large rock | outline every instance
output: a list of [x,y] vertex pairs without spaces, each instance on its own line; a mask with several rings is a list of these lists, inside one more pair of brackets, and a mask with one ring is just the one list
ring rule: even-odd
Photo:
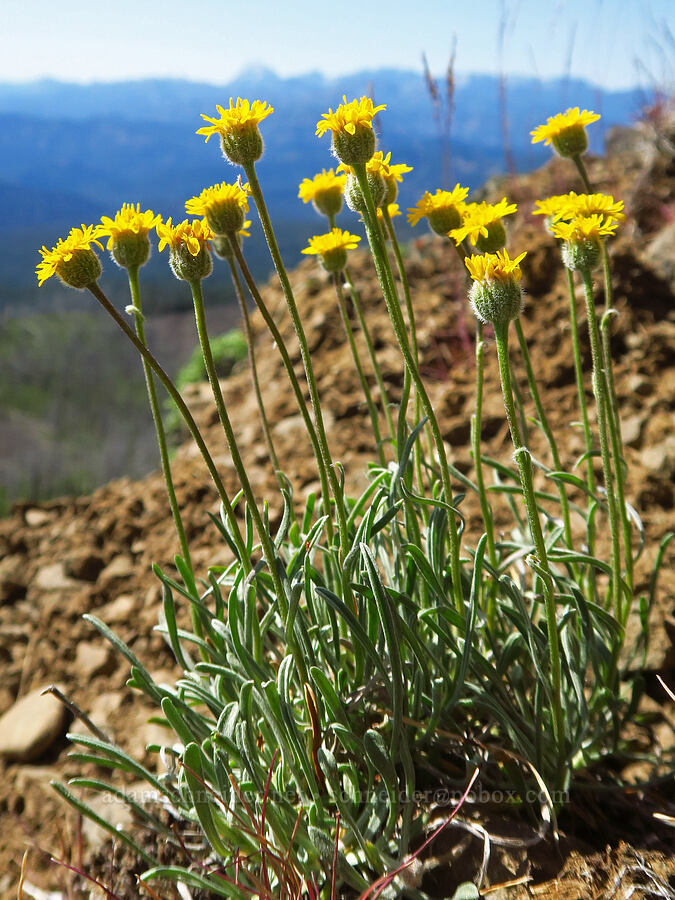
[[30,762],[39,758],[61,737],[65,730],[66,720],[66,711],[63,705],[51,694],[42,695],[40,689],[28,694],[16,701],[0,718],[0,756],[8,760],[23,762]]

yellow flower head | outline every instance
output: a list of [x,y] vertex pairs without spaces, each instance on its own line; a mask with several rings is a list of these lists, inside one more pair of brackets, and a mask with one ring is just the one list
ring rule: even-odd
[[[402,214],[399,207],[398,203],[391,203],[387,205],[387,211],[390,219],[391,219]],[[378,207],[377,212],[378,220],[383,221],[384,217],[383,216],[382,207]]]
[[141,212],[139,204],[125,204],[112,218],[105,216],[101,217],[101,223],[96,230],[97,237],[108,237],[107,247],[116,263],[125,268],[136,267],[142,265],[147,261],[150,251],[150,244],[147,233],[154,228],[161,219],[160,215],[156,215],[150,210]]
[[398,191],[398,183],[401,183],[403,179],[403,174],[412,171],[412,167],[402,164],[390,165],[391,153],[388,153],[384,158],[382,151],[377,151],[367,165],[367,171],[377,171],[384,179],[386,189],[384,198],[381,205],[385,205],[393,204],[397,197]]
[[257,161],[262,154],[263,148],[262,138],[258,128],[259,123],[275,110],[265,101],[256,100],[251,104],[247,99],[237,98],[236,105],[230,97],[229,108],[216,106],[219,116],[214,118],[201,114],[202,119],[212,124],[199,128],[196,133],[206,135],[206,142],[214,135],[220,135],[223,154],[233,163],[242,165]]
[[446,235],[452,230],[460,226],[462,213],[465,207],[464,201],[468,193],[468,189],[457,184],[451,192],[438,189],[434,195],[426,191],[414,208],[409,209],[407,218],[411,226],[415,226],[422,218],[426,217],[431,227],[437,234]]
[[323,169],[321,173],[316,174],[312,179],[305,178],[299,186],[299,197],[305,203],[312,202],[318,212],[327,216],[334,216],[338,214],[342,206],[342,197],[347,179],[346,174],[336,174],[332,168],[327,171]]
[[204,189],[198,197],[194,197],[186,202],[186,210],[188,214],[205,217],[214,234],[227,234],[231,232],[236,232],[242,227],[248,207],[249,185],[238,182],[231,184],[224,182]]
[[548,118],[546,124],[538,126],[532,133],[532,144],[544,141],[546,145],[552,144],[557,153],[563,157],[572,157],[581,155],[586,151],[588,144],[585,130],[586,126],[597,121],[601,118],[599,114],[586,110],[580,111],[579,107],[569,108],[566,112]]
[[560,195],[553,195],[542,200],[536,200],[532,215],[543,215],[555,221],[560,218],[571,197],[576,196],[573,191],[568,194]]
[[324,113],[316,128],[316,135],[320,137],[330,130],[333,137],[333,151],[339,160],[349,166],[364,164],[371,158],[375,150],[375,136],[372,126],[372,120],[379,111],[386,109],[386,105],[374,106],[372,100],[366,96],[348,102],[343,94],[343,102],[334,112],[330,107],[328,113]]
[[186,247],[192,256],[197,256],[207,244],[214,235],[205,219],[196,219],[190,222],[186,219],[174,226],[170,216],[166,222],[159,222],[155,228],[160,239],[159,247],[160,253],[167,245],[172,249],[176,249],[182,246]]
[[334,113],[330,107],[328,113],[322,114],[322,119],[317,123],[316,135],[320,137],[330,130],[334,134],[345,132],[354,136],[358,129],[365,128],[372,129],[372,120],[377,112],[387,109],[385,104],[374,106],[371,98],[364,96],[357,100],[347,101],[343,94],[343,104],[338,106]]
[[100,249],[104,248],[97,239],[97,226],[81,224],[83,226],[72,228],[67,238],[58,240],[56,245],[49,251],[44,244],[40,252],[43,260],[37,265],[36,270],[39,287],[55,273],[66,284],[79,289],[84,288],[98,280],[101,273],[101,267],[99,259],[91,248],[91,244],[96,244]]
[[497,328],[506,328],[508,323],[519,316],[522,305],[522,290],[519,283],[522,275],[520,267],[520,263],[526,255],[525,251],[511,261],[505,249],[493,254],[475,255],[465,258],[465,263],[473,282],[469,295],[472,308],[476,316],[484,323],[491,323]]
[[463,211],[463,221],[460,227],[452,230],[449,236],[453,238],[458,246],[468,237],[472,244],[482,251],[492,253],[503,248],[506,242],[506,234],[502,218],[517,211],[517,205],[509,202],[504,198],[496,204],[489,204],[485,202],[468,204]]
[[175,275],[180,279],[190,281],[196,280],[206,277],[212,271],[212,264],[209,252],[210,248],[210,241],[214,236],[206,219],[196,219],[190,222],[186,219],[174,226],[170,217],[165,223],[159,222],[156,227],[157,233],[160,239],[159,246],[160,253],[168,245],[170,252],[170,264]]
[[526,255],[526,251],[522,253],[512,261],[505,249],[499,251],[495,254],[489,253],[481,255],[474,255],[465,258],[465,264],[473,281],[484,283],[494,281],[500,281],[511,280],[520,281],[522,274],[520,267],[520,263]]
[[324,268],[330,272],[338,272],[345,268],[347,257],[347,250],[355,249],[360,241],[360,237],[336,227],[326,234],[310,237],[309,246],[302,250],[303,254],[320,256]]
[[577,216],[569,222],[559,221],[551,225],[550,230],[554,236],[564,241],[562,252],[563,261],[566,267],[571,270],[591,270],[599,263],[601,252],[601,240],[614,234],[618,226],[616,219],[605,217],[600,214],[593,214],[589,216]]
[[591,214],[590,216],[578,215],[569,222],[561,221],[552,224],[551,230],[555,237],[570,242],[577,242],[597,239],[614,235],[619,223],[613,217],[605,217],[601,214]]

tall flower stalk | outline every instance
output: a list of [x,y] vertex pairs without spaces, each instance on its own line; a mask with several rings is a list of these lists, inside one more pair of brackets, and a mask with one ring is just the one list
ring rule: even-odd
[[512,261],[505,250],[496,254],[474,255],[465,261],[473,282],[470,294],[471,304],[478,319],[494,326],[501,384],[506,416],[514,448],[514,457],[518,468],[531,536],[535,549],[543,587],[551,676],[553,723],[558,751],[558,782],[561,787],[564,783],[565,733],[562,697],[562,676],[554,585],[536,499],[531,454],[522,438],[514,401],[508,346],[509,324],[520,315],[522,303],[522,290],[519,283],[521,276],[520,263],[526,254],[522,253]]

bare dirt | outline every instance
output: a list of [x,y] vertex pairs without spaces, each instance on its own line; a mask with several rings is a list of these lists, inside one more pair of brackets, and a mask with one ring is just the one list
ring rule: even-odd
[[[172,677],[173,656],[154,631],[160,609],[160,589],[151,564],[170,569],[177,546],[161,476],[156,473],[139,482],[121,480],[105,485],[88,497],[68,497],[38,505],[18,504],[0,526],[0,714],[30,690],[55,682],[128,750],[153,767],[157,761],[144,750],[158,727],[147,722],[151,709],[125,687],[129,668],[81,617],[91,611],[113,627],[156,676]],[[646,547],[638,571],[636,594],[645,593],[659,542],[673,524],[675,457],[675,168],[672,150],[649,124],[615,134],[608,159],[588,161],[594,185],[625,200],[629,218],[611,245],[615,307],[620,311],[613,340],[615,373],[630,466],[627,493],[646,526]],[[558,159],[535,173],[489,185],[488,195],[497,199],[506,194],[520,205],[508,238],[510,250],[529,250],[523,266],[526,301],[523,322],[541,389],[568,467],[583,452],[581,432],[568,424],[578,418],[569,334],[566,281],[555,243],[530,211],[536,198],[579,188],[571,167]],[[468,473],[472,468],[468,445],[474,386],[473,321],[467,305],[465,275],[449,243],[427,236],[413,242],[406,257],[418,322],[423,371],[455,464]],[[630,845],[620,844],[621,830],[603,823],[601,807],[585,810],[586,823],[566,823],[582,837],[567,845],[572,857],[549,851],[547,867],[530,866],[531,895],[565,897],[629,897],[630,893],[611,893],[609,885],[630,884],[636,897],[673,896],[673,830],[649,817],[654,809],[673,816],[673,788],[666,783],[658,791],[634,793],[626,803],[649,810],[647,826],[637,813]],[[21,857],[29,847],[28,879],[46,889],[61,890],[68,879],[40,850],[73,860],[81,845],[85,863],[97,840],[79,837],[76,820],[47,783],[79,774],[63,738],[35,763],[0,763],[0,899],[15,898]],[[310,260],[293,272],[292,280],[310,342],[334,456],[343,462],[352,492],[364,484],[366,465],[374,457],[371,431],[329,281]],[[299,498],[318,487],[315,464],[277,354],[260,318],[253,316],[263,390],[279,456]],[[654,676],[675,687],[675,582],[672,549],[666,558],[652,622],[653,634],[645,670],[648,710],[655,718],[654,730],[664,751],[672,749],[674,709]],[[218,511],[217,497],[195,447],[186,443],[175,455],[173,469],[197,571],[225,561],[222,544],[206,513]],[[276,483],[267,459],[248,374],[244,369],[223,382],[223,390],[251,479],[260,497],[276,497]],[[353,268],[391,395],[401,388],[401,363],[372,267],[365,253],[354,253]],[[488,455],[508,458],[508,436],[499,391],[494,346],[489,345],[483,434]],[[206,385],[194,385],[186,394],[229,489],[236,490],[235,475]],[[291,348],[296,347],[280,290],[271,282],[263,291]],[[534,453],[546,461],[548,452],[536,429],[530,429]],[[516,881],[529,873],[526,855],[509,870]],[[527,398],[524,374],[515,349],[513,356]],[[614,827],[623,814],[609,808]],[[652,875],[665,885],[658,894]],[[293,351],[299,373],[300,353]]]

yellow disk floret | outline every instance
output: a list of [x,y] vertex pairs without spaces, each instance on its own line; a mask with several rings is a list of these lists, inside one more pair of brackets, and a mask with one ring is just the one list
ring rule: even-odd
[[493,253],[503,248],[506,242],[506,234],[502,221],[502,217],[517,212],[517,205],[504,198],[496,204],[490,204],[486,202],[467,204],[463,211],[461,226],[450,231],[449,236],[453,238],[458,246],[467,238],[482,251]]
[[465,203],[463,203],[470,190],[457,184],[451,192],[439,189],[433,194],[426,192],[414,208],[409,208],[407,217],[411,226],[415,226],[422,218],[427,218],[432,229],[438,234],[446,235],[452,230],[460,226]]
[[539,126],[531,132],[533,144],[544,141],[546,145],[552,145],[559,155],[565,157],[572,157],[580,155],[586,151],[588,144],[585,127],[601,119],[600,115],[584,109],[580,111],[579,107],[574,107],[547,119],[546,124]]
[[231,184],[224,182],[204,189],[199,196],[192,198],[186,202],[186,210],[188,214],[205,217],[214,234],[222,234],[235,233],[241,229],[248,209],[249,185],[238,182]]
[[96,239],[98,226],[82,224],[82,227],[73,227],[66,239],[59,239],[56,245],[49,251],[45,246],[39,251],[43,258],[36,268],[39,287],[55,273],[68,285],[77,288],[82,288],[96,281],[101,273],[101,267],[97,256],[91,249],[91,244],[95,244],[102,250],[102,244]]
[[309,246],[301,250],[303,254],[320,256],[322,264],[326,270],[333,273],[341,271],[345,267],[347,259],[347,250],[355,249],[360,241],[360,237],[336,227],[326,234],[310,237]]

